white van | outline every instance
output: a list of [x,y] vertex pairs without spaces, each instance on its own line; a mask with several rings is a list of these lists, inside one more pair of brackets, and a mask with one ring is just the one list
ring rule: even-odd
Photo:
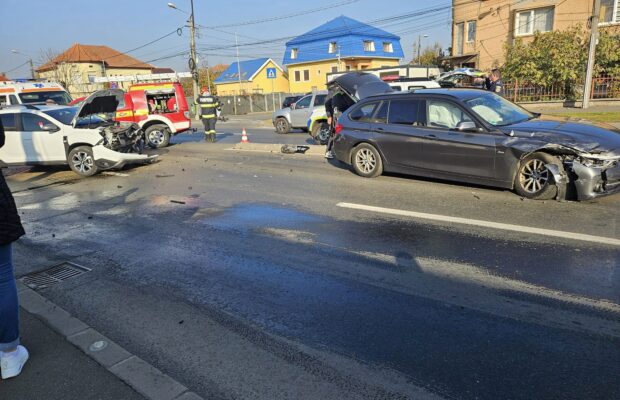
[[433,80],[412,78],[413,79],[405,79],[396,81],[386,82],[394,91],[409,91],[417,89],[423,89],[440,88],[439,83]]
[[34,103],[41,104],[48,102],[59,105],[66,105],[72,101],[71,97],[67,92],[60,84],[53,82],[26,81],[22,82],[16,81],[0,81],[0,106],[5,105],[32,104]]

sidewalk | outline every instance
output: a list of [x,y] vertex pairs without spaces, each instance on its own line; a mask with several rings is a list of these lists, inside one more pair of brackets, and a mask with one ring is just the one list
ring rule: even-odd
[[110,400],[143,400],[144,398],[98,363],[70,343],[32,314],[20,309],[22,342],[30,353],[30,358],[20,376],[4,381],[0,379],[0,399],[5,400],[83,400],[87,399]]
[[4,381],[0,380],[0,400],[186,400],[202,400],[202,398],[189,390],[184,386],[137,356],[130,353],[112,340],[104,336],[33,290],[18,281],[18,289],[21,317],[21,334],[22,344],[30,351],[30,358],[20,376]]

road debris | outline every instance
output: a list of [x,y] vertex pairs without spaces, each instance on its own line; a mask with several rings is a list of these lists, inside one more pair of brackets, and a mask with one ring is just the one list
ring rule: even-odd
[[306,154],[304,153],[310,149],[310,147],[309,146],[299,145],[283,145],[281,148],[281,152],[287,154],[293,154],[297,153]]

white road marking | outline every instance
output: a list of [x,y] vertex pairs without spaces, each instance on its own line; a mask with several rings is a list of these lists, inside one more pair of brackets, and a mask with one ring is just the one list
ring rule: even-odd
[[337,204],[338,207],[388,214],[435,221],[482,227],[522,233],[529,233],[546,236],[567,239],[582,241],[615,246],[620,246],[620,240],[614,238],[577,233],[525,226],[501,223],[489,221],[464,218],[402,210],[350,203],[341,202]]

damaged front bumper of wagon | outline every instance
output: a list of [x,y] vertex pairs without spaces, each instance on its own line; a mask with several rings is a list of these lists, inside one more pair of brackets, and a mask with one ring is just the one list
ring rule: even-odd
[[620,159],[601,159],[591,160],[576,159],[572,160],[565,160],[564,166],[566,171],[562,171],[555,165],[546,165],[553,176],[558,189],[557,199],[561,200],[565,198],[569,183],[574,185],[575,192],[579,201],[588,200],[603,196],[607,196],[616,193],[620,193]]
[[588,200],[603,196],[610,195],[616,193],[620,193],[620,162],[610,163],[607,165],[598,165],[594,164],[588,165],[585,163],[575,160],[570,163],[570,169],[574,175],[573,181],[578,201]]

